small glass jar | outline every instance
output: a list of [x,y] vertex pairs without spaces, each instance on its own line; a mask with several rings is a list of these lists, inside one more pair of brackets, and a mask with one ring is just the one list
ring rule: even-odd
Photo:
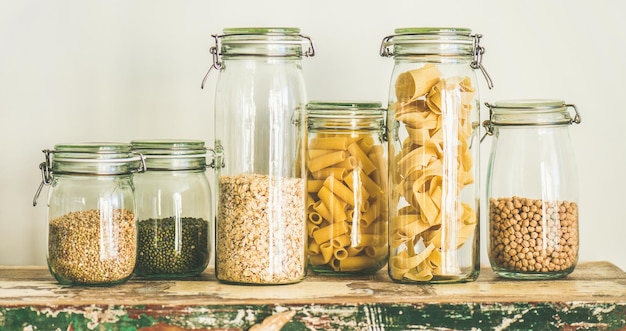
[[137,242],[136,215],[132,177],[135,172],[143,170],[142,158],[131,151],[130,145],[114,143],[57,144],[53,150],[44,150],[45,162],[40,164],[43,180],[35,197],[35,204],[43,185],[50,185],[47,202],[48,236],[47,262],[50,272],[60,284],[105,286],[123,283],[131,277],[136,262]]
[[478,84],[474,69],[481,69],[491,88],[491,82],[481,64],[484,49],[479,45],[480,35],[474,34],[469,29],[451,28],[404,28],[395,30],[395,34],[383,39],[380,55],[394,58],[395,62],[391,78],[388,112],[390,204],[389,209],[390,239],[389,274],[393,281],[405,283],[441,283],[471,281],[476,279],[479,273],[479,170],[478,166],[479,146],[478,138],[479,108]]
[[366,274],[376,272],[387,263],[388,250],[387,237],[388,225],[386,129],[385,124],[386,113],[379,102],[334,102],[314,101],[307,104],[307,192],[307,222],[309,265],[313,271],[330,274]]
[[[301,69],[301,56],[314,56],[313,46],[308,37],[301,35],[299,28],[226,28],[223,35],[215,36],[215,46],[210,49],[215,58],[212,68],[219,69],[215,98],[215,126],[216,180],[218,187],[216,237],[216,278],[222,282],[250,284],[283,284],[299,282],[305,277],[306,261],[305,197],[306,193],[303,141],[305,137],[301,134],[306,98],[306,91]],[[303,51],[305,41],[310,45],[309,50]]]
[[[503,277],[521,279],[549,279],[563,277],[572,272],[577,264],[579,244],[578,219],[578,184],[573,149],[569,135],[569,126],[573,123],[580,123],[580,117],[574,105],[565,104],[562,100],[515,100],[487,104],[490,110],[490,119],[484,123],[487,133],[494,136],[489,163],[487,184],[488,208],[488,253],[491,266],[495,273]],[[568,108],[574,109],[575,117],[571,116]]]
[[203,141],[187,140],[133,140],[131,144],[135,152],[142,154],[145,158],[146,172],[134,176],[135,194],[137,207],[138,251],[135,275],[145,278],[177,278],[198,275],[204,271],[210,259],[212,248],[212,205],[210,185],[206,176],[206,156],[207,150]]

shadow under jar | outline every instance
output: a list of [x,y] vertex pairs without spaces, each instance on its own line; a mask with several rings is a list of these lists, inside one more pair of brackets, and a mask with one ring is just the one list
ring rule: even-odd
[[[577,175],[573,150],[569,135],[569,125],[581,122],[575,107],[558,100],[514,100],[487,104],[490,110],[490,119],[484,123],[488,134],[494,136],[489,163],[487,184],[488,208],[488,255],[493,270],[499,276],[516,279],[550,279],[564,277],[573,271],[577,263],[579,244],[578,219],[579,212]],[[575,117],[570,116],[569,108],[575,109]]]
[[106,286],[123,283],[131,277],[136,261],[137,244],[136,213],[134,198],[133,173],[143,170],[141,158],[132,153],[130,145],[114,143],[57,144],[53,150],[44,150],[47,160],[40,165],[43,176],[43,180],[35,198],[34,204],[43,185],[50,185],[47,202],[48,236],[47,262],[50,272],[61,285],[77,285]]

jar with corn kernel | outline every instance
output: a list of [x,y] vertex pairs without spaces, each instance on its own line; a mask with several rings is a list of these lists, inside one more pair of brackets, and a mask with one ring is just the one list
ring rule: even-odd
[[[550,279],[563,277],[574,271],[578,258],[579,239],[578,226],[578,197],[577,178],[572,145],[569,136],[569,125],[580,122],[580,117],[574,105],[566,104],[560,100],[514,100],[487,104],[490,110],[490,118],[484,124],[488,134],[493,136],[487,183],[488,209],[488,254],[491,265],[495,273],[503,277],[517,279]],[[570,108],[574,110],[574,117],[569,112]]]

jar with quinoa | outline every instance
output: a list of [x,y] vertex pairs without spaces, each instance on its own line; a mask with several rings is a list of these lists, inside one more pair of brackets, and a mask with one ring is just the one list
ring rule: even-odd
[[[488,200],[488,254],[491,265],[495,273],[503,277],[518,279],[550,279],[564,277],[573,271],[577,263],[579,244],[578,220],[579,211],[577,177],[572,145],[569,136],[569,125],[580,122],[580,117],[575,107],[558,100],[514,100],[487,104],[490,110],[490,118],[484,123],[488,134],[493,136],[492,147],[489,163],[487,188]],[[570,108],[574,110],[574,115],[569,113]]]
[[144,156],[146,164],[146,171],[134,177],[138,224],[138,252],[135,275],[144,278],[170,279],[198,275],[205,270],[212,252],[212,203],[210,187],[206,174],[206,158],[207,150],[203,141],[162,139],[131,141],[134,151]]
[[131,151],[130,145],[114,143],[57,144],[53,150],[44,150],[45,161],[40,164],[43,179],[34,201],[34,205],[43,186],[49,185],[47,204],[48,232],[48,244],[47,261],[50,272],[60,284],[77,285],[108,286],[125,282],[131,277],[136,262],[137,240],[134,194],[132,179],[133,173],[144,170],[142,159]]
[[314,56],[313,46],[309,38],[301,34],[298,28],[277,27],[273,28],[224,28],[224,34],[215,36],[215,46],[210,49],[214,60],[212,68],[219,69],[215,98],[215,124],[216,182],[218,186],[215,267],[217,279],[221,282],[251,284],[283,284],[299,282],[305,277],[306,259],[304,149],[301,126],[307,98],[301,67],[302,56]]

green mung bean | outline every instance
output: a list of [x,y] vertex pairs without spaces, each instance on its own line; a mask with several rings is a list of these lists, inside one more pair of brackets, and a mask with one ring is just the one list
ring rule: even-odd
[[205,220],[200,218],[182,217],[178,223],[174,217],[162,219],[150,219],[138,221],[138,247],[137,262],[134,273],[139,276],[162,278],[177,276],[190,276],[199,274],[206,268],[209,258],[209,223]]

